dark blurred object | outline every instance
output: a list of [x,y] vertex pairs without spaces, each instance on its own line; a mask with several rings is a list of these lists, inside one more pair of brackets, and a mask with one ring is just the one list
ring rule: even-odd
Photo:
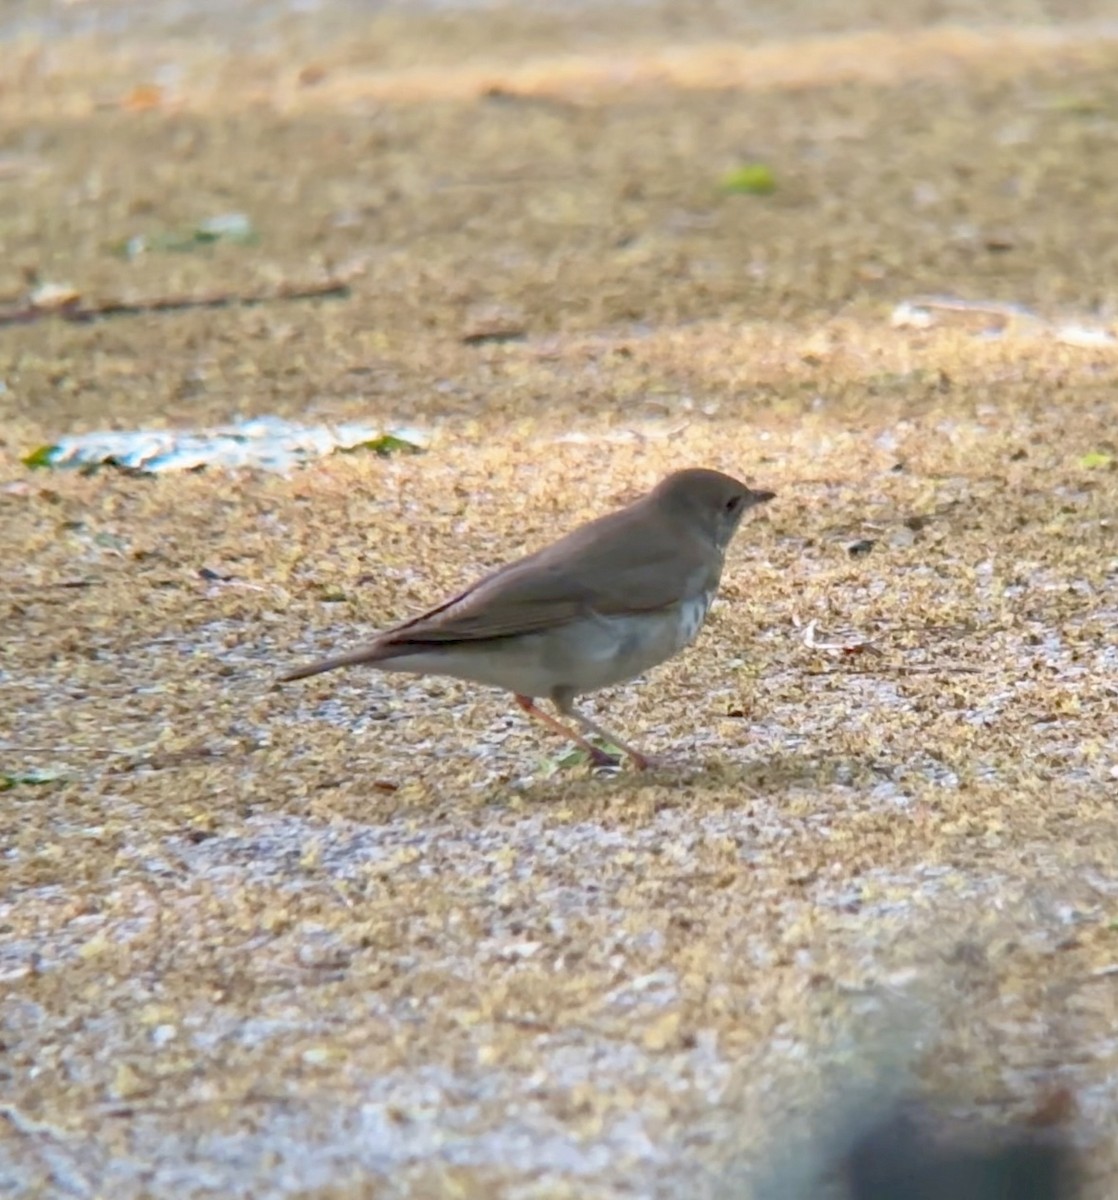
[[1061,1135],[1022,1126],[981,1130],[975,1137],[948,1138],[935,1129],[929,1115],[914,1105],[901,1104],[857,1139],[849,1149],[839,1169],[851,1200],[1076,1200],[1080,1192],[1075,1155]]

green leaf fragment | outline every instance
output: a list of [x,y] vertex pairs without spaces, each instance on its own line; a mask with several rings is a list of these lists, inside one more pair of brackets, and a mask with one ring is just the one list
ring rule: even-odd
[[[590,757],[586,751],[578,748],[573,748],[566,752],[544,760],[542,764],[543,770],[546,777],[551,777],[559,772],[585,766],[590,763]],[[623,758],[624,752],[621,748],[604,741],[598,740],[594,743],[606,753],[619,760]]]
[[351,452],[359,450],[370,450],[383,458],[397,453],[412,454],[421,453],[421,447],[401,437],[391,434],[384,434],[375,438],[357,443],[352,446],[344,448],[344,452]]
[[35,469],[50,467],[59,449],[57,445],[44,445],[24,456],[21,460],[25,466]]
[[722,177],[721,187],[724,192],[734,194],[767,195],[775,191],[777,185],[775,175],[771,168],[762,163],[748,163],[731,170]]
[[1108,453],[1100,451],[1093,451],[1084,455],[1080,460],[1080,465],[1087,469],[1096,469],[1109,467],[1114,461],[1114,456]]
[[258,240],[258,235],[247,214],[233,212],[219,215],[202,221],[196,226],[187,230],[161,232],[149,235],[139,234],[111,245],[110,250],[128,259],[133,259],[147,252],[162,252],[185,253],[220,241],[243,245],[255,244]]
[[19,786],[41,786],[52,783],[62,778],[61,774],[47,770],[17,771],[6,771],[0,770],[0,792],[10,790]]
[[581,766],[587,763],[589,757],[586,752],[580,749],[573,749],[549,760],[549,764],[556,770],[565,770]]
[[1106,102],[1100,98],[1083,94],[1066,94],[1053,99],[1048,107],[1053,112],[1079,116],[1093,116],[1106,112]]

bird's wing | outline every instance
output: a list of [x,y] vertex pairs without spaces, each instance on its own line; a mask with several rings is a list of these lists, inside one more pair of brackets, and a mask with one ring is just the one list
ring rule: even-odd
[[599,519],[536,553],[503,567],[445,603],[384,633],[378,641],[386,648],[410,644],[494,638],[556,627],[585,614],[609,615],[663,609],[710,585],[710,566],[700,548],[685,539],[650,537],[644,519],[626,510]]

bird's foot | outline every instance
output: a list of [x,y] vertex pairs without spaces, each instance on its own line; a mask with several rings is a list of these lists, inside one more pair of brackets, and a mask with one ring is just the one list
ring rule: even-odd
[[639,771],[654,770],[652,771],[667,769],[672,765],[668,758],[657,755],[653,756],[629,749],[627,753],[634,768]]
[[608,749],[594,745],[591,760],[595,767],[620,767],[623,758],[627,758],[635,771],[657,770],[667,765],[667,761],[657,756],[649,756],[627,745],[622,746],[608,740],[603,743]]
[[621,764],[620,756],[612,754],[601,748],[591,744],[587,753],[591,764],[594,769],[618,769]]

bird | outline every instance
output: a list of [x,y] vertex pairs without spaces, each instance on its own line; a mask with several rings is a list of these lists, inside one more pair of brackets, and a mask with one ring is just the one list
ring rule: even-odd
[[[618,766],[618,759],[589,740],[595,736],[623,752],[638,771],[652,765],[648,757],[575,707],[577,697],[633,679],[676,655],[696,640],[721,580],[725,552],[746,512],[774,498],[775,492],[753,488],[717,470],[694,467],[672,472],[635,502],[580,526],[553,543],[493,571],[443,603],[389,629],[355,649],[287,671],[278,680],[288,682],[349,666],[370,666],[382,671],[453,678],[511,692],[519,708],[528,716],[582,749],[595,767]],[[536,701],[548,700],[575,728],[544,711]]]

